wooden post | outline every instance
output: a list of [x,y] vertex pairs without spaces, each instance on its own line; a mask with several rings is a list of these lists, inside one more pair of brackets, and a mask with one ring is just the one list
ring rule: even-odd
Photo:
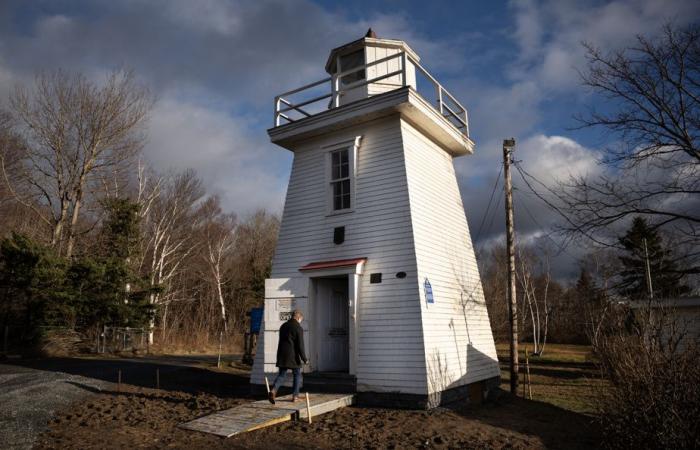
[[510,168],[511,160],[511,154],[515,146],[515,140],[512,138],[503,141],[503,154],[505,189],[506,229],[508,261],[508,293],[509,315],[511,339],[510,340],[510,390],[512,394],[517,395],[519,366],[518,359],[518,333],[517,326],[518,322],[517,309],[516,284],[515,263],[515,237],[513,219],[513,210],[512,187]]
[[531,382],[530,378],[529,363],[529,356],[527,350],[526,351],[525,355],[526,359],[526,371],[528,394],[528,399],[532,400]]
[[223,332],[221,331],[220,330],[219,341],[218,355],[217,362],[217,368],[220,368],[221,364],[221,354],[222,348]]
[[309,394],[306,391],[306,399],[307,415],[308,423],[311,424],[312,422],[310,406]]
[[159,372],[159,368],[157,368],[156,371],[156,386],[157,390],[160,390],[160,381]]
[[118,392],[121,392],[121,385],[122,375],[121,370],[118,370]]
[[[527,373],[523,372],[522,387],[522,396],[525,400],[527,394],[526,393],[526,385],[527,383],[526,374]],[[527,360],[528,349],[526,346],[525,348],[526,362]]]
[[268,395],[270,392],[270,388],[267,376],[264,377],[267,390]]

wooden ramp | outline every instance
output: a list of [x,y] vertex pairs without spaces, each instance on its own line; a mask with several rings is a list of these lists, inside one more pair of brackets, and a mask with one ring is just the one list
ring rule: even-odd
[[[270,404],[268,400],[258,401],[249,404],[241,405],[190,421],[179,425],[182,428],[209,433],[224,437],[230,437],[237,434],[277,424],[283,422],[307,417],[307,412],[305,399],[302,395],[300,402],[293,403],[290,395],[277,398],[275,405]],[[354,400],[354,395],[348,394],[319,394],[309,394],[312,419],[316,416],[352,404]]]

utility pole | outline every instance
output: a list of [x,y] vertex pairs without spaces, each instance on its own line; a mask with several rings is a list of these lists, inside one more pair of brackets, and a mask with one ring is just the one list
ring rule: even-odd
[[510,167],[515,144],[515,140],[512,138],[503,141],[503,152],[505,192],[506,233],[507,241],[508,269],[508,293],[509,315],[511,337],[510,344],[510,389],[512,394],[517,395],[519,370],[518,357],[518,333],[517,326],[518,322],[517,309],[515,261],[515,238],[513,218],[513,210],[512,187]]

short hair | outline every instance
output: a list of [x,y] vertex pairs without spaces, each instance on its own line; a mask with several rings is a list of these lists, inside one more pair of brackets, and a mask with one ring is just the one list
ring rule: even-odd
[[303,319],[304,316],[301,310],[297,309],[293,311],[293,313],[292,317],[295,319]]

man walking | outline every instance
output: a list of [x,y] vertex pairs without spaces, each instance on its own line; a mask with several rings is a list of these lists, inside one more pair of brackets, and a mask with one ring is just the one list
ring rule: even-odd
[[301,370],[303,364],[307,364],[307,358],[305,353],[303,337],[303,330],[300,324],[303,319],[303,313],[299,310],[295,310],[291,319],[286,322],[280,327],[279,334],[279,340],[276,365],[279,369],[279,373],[268,396],[270,402],[274,405],[277,391],[284,381],[288,370],[292,370],[293,376],[293,394],[292,401],[296,402],[299,398]]

